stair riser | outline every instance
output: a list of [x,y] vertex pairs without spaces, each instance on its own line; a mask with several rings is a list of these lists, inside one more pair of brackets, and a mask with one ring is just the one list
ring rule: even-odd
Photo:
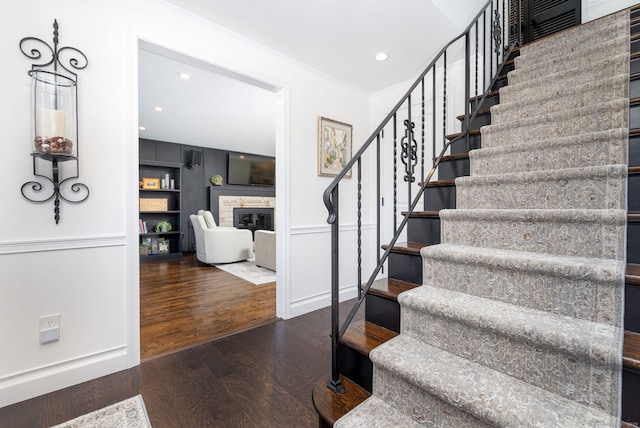
[[[483,126],[487,125],[491,123],[491,115],[489,114],[485,114],[477,116],[471,120],[471,124],[469,128],[471,130],[476,130]],[[460,116],[456,118],[461,122],[462,125],[464,122],[464,116]]]
[[598,104],[615,99],[626,98],[628,91],[628,79],[626,75],[620,75],[615,78],[616,84],[606,81],[593,82],[564,90],[546,91],[542,88],[538,93],[536,102],[532,104],[531,99],[521,98],[517,101],[509,102],[506,97],[502,104],[492,109],[493,124],[498,124],[539,115],[542,112],[553,111],[555,112]]
[[509,85],[522,85],[522,87],[535,87],[540,88],[544,87],[544,82],[548,82],[552,80],[558,80],[574,82],[582,82],[606,79],[619,74],[628,73],[629,67],[629,54],[623,54],[606,60],[588,63],[583,67],[572,68],[555,73],[542,76],[539,74],[531,74],[519,73],[519,70],[515,70],[508,75],[508,81]]
[[[557,255],[577,256],[620,260],[624,258],[624,251],[626,212],[620,209],[611,213],[589,212],[583,215],[577,214],[573,210],[567,211],[535,213],[525,210],[516,213],[509,211],[501,214],[498,210],[485,213],[481,210],[444,210],[440,212],[443,242],[460,245],[511,250],[518,250]],[[584,232],[585,228],[591,230],[590,234],[585,236]]]
[[[620,159],[620,154],[625,152],[624,148],[627,144],[627,129],[622,129],[595,135],[549,140],[526,144],[526,152],[520,144],[498,148],[478,150],[470,153],[471,163],[471,176],[478,176],[496,174],[509,174],[515,171],[526,172],[584,167],[621,163],[626,163],[624,159]],[[635,145],[636,156],[640,166],[640,137]],[[635,147],[630,144],[630,157]],[[630,160],[629,165],[636,165]]]
[[[556,73],[574,67],[590,65],[594,59],[605,58],[627,52],[628,48],[618,40],[613,39],[603,42],[596,46],[587,49],[577,50],[567,54],[550,58],[542,58],[538,56],[532,56],[525,52],[515,60],[516,68],[520,72],[521,70],[530,76],[538,76]],[[628,35],[626,35],[621,39],[625,41],[629,40]]]
[[441,239],[441,235],[440,222],[439,218],[421,218],[410,218],[407,223],[407,240],[413,242],[419,242],[427,244],[439,244]]
[[341,374],[350,379],[371,393],[372,390],[373,365],[368,356],[363,355],[355,350],[339,342],[337,351],[338,359],[338,366]]
[[626,184],[626,164],[608,173],[604,171],[588,176],[577,176],[578,174],[566,174],[564,170],[530,173],[516,177],[503,178],[499,176],[483,177],[467,177],[456,180],[458,209],[613,209],[620,209],[626,206],[625,190]]
[[365,317],[366,321],[373,323],[398,333],[400,332],[400,307],[397,301],[388,299],[370,294],[366,296],[365,303]]
[[640,397],[640,371],[636,371],[631,369],[625,368],[622,375],[622,420],[632,422],[635,424],[640,426],[640,406],[638,406],[638,397]]
[[635,212],[640,211],[640,174],[633,174],[628,176],[628,211]]
[[618,101],[604,103],[598,106],[594,106],[551,114],[545,114],[500,125],[492,125],[482,128],[483,142],[483,147],[497,147],[511,144],[515,141],[534,141],[545,138],[547,139],[572,136],[616,128],[627,128],[628,120],[628,101]]
[[630,89],[629,98],[632,99],[636,98],[640,98],[640,79],[635,79],[637,80],[631,80],[630,83]]
[[466,153],[471,150],[476,149],[481,147],[481,135],[469,135],[469,146],[468,148],[464,137],[458,140],[457,140],[451,144],[450,149],[451,154],[457,154]]
[[447,254],[435,249],[424,249],[424,274],[422,283],[453,291],[466,293],[528,308],[595,322],[620,326],[621,320],[615,315],[620,313],[621,292],[622,288],[612,273],[610,278],[604,273],[600,275],[589,275],[589,270],[583,266],[560,266],[541,261],[511,259],[496,255],[490,256],[485,252],[481,255],[474,254],[470,255]]
[[640,134],[635,136],[630,136],[629,139],[629,162],[628,162],[630,166],[640,166]]
[[455,208],[456,200],[456,190],[455,186],[436,186],[432,187],[427,187],[424,193],[424,211],[437,211],[448,208]]
[[640,128],[640,105],[634,104],[630,106],[629,116],[630,129],[639,128]]
[[[640,58],[633,58],[630,63],[630,74],[634,74],[640,72]],[[632,48],[640,49],[640,41],[634,41],[636,42],[632,43]],[[637,50],[635,51],[631,51],[633,52],[637,52]]]
[[[483,103],[482,102],[480,110],[486,110],[493,106],[494,105],[498,105],[500,102],[500,95],[498,92],[498,94],[491,96],[487,97]],[[477,99],[472,101],[471,100],[470,105],[472,110],[476,108],[480,101],[481,100]]]
[[629,221],[627,228],[627,262],[629,263],[640,264],[640,222],[636,221]]
[[585,404],[590,404],[613,414],[616,409],[609,408],[607,403],[614,402],[617,391],[591,387],[595,382],[604,385],[615,385],[614,379],[618,376],[616,364],[598,363],[588,356],[564,353],[552,348],[525,342],[526,338],[519,336],[515,337],[498,333],[491,330],[496,327],[489,325],[485,327],[466,324],[460,320],[446,318],[423,311],[418,311],[402,306],[402,333],[461,357],[506,374],[564,397]]
[[454,179],[461,176],[468,176],[470,173],[470,163],[468,158],[463,158],[465,159],[448,160],[441,162],[438,168],[438,180],[449,180]]
[[422,275],[422,268],[421,257],[417,255],[412,255],[393,252],[389,254],[388,263],[388,277],[412,283],[419,284],[421,283]]
[[[488,428],[494,425],[483,422],[446,401],[440,399],[390,371],[376,366],[373,383],[376,391],[376,395],[386,402],[393,403],[394,407],[418,421],[424,423],[426,427],[441,428],[458,428],[462,427],[477,428]],[[384,389],[376,385],[384,385]]]
[[625,330],[640,333],[640,311],[637,310],[640,308],[640,286],[633,284],[626,284],[625,289],[625,305],[624,326]]

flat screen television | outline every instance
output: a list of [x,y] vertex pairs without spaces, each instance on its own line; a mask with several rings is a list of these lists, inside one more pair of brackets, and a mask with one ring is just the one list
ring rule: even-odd
[[232,153],[228,153],[228,168],[227,183],[231,185],[243,185],[272,186],[275,184],[275,158],[266,156],[248,154]]

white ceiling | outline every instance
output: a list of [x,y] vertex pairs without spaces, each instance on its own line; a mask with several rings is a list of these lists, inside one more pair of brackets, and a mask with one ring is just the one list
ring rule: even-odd
[[[201,17],[266,47],[369,93],[375,92],[415,77],[425,68],[444,44],[460,33],[486,1],[480,0],[329,0],[314,2],[295,0],[165,0],[178,7]],[[145,138],[270,155],[274,154],[274,89],[218,68],[148,44],[140,43],[140,125],[147,128],[139,134]],[[381,50],[389,55],[388,61],[378,62],[373,58]],[[176,75],[184,70],[192,75],[192,80],[183,81]],[[161,105],[165,110],[159,114],[152,109]]]

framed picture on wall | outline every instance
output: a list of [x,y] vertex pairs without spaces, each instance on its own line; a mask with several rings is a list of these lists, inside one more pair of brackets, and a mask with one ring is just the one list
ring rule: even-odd
[[[323,117],[319,117],[318,122],[318,176],[335,176],[342,170],[351,159],[352,155],[352,126],[348,124],[340,122]],[[351,170],[346,175],[347,179],[351,177]]]

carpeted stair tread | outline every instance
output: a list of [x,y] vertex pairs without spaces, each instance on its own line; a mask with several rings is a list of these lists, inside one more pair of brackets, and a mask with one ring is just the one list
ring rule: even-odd
[[526,141],[526,151],[523,150],[524,144],[514,144],[474,150],[469,153],[471,170],[471,176],[494,174],[510,174],[516,171],[533,171],[626,163],[626,147],[628,139],[628,131],[625,127],[606,131],[540,140]]
[[312,395],[312,400],[315,408],[321,420],[329,426],[333,426],[334,422],[371,396],[369,392],[347,378],[339,376],[345,388],[346,392],[342,394],[334,392],[326,386],[327,378],[323,378],[314,384]]
[[508,74],[508,80],[509,86],[516,86],[522,89],[532,88],[536,87],[540,89],[545,88],[550,80],[580,82],[585,82],[605,79],[617,74],[628,72],[629,68],[630,53],[625,53],[603,59],[595,59],[590,63],[588,67],[577,67],[564,70],[542,76],[525,74],[518,69],[514,70]]
[[385,401],[375,396],[372,396],[358,406],[357,411],[352,412],[336,422],[333,426],[336,428],[354,428],[358,427],[363,428],[387,428],[391,427],[416,428],[424,428],[424,424],[413,419],[409,416],[401,412]]
[[[433,426],[442,427],[477,426],[513,426],[576,427],[580,426],[617,427],[620,420],[599,410],[585,406],[447,352],[405,335],[400,335],[374,350],[370,356],[376,368],[374,376],[374,395],[394,404],[398,408],[418,420],[428,420]],[[378,392],[375,387],[383,380],[387,386]]]
[[368,294],[373,295],[387,299],[397,301],[397,297],[400,293],[419,286],[419,284],[415,284],[413,283],[391,278],[382,278],[374,281],[372,284]]
[[355,350],[361,354],[366,356],[376,347],[396,336],[397,333],[370,322],[362,320],[351,323],[340,340],[341,343]]
[[640,333],[628,331],[624,331],[624,340],[623,363],[624,366],[636,370],[640,371]]
[[[551,255],[514,250],[484,249],[480,251],[475,247],[447,244],[442,244],[422,249],[424,270],[423,283],[455,291],[560,315],[618,326],[621,326],[620,308],[620,276],[625,266],[623,261],[577,257],[558,257]],[[575,305],[578,298],[583,304]]]
[[548,58],[529,54],[526,49],[514,60],[516,69],[524,71],[530,76],[536,76],[552,74],[569,69],[575,66],[591,66],[595,59],[616,55],[627,52],[628,48],[624,46],[629,40],[628,34],[622,34],[615,39],[606,40],[597,45],[582,49],[578,49],[562,55]]
[[628,97],[629,74],[619,74],[608,79],[588,82],[567,88],[551,91],[541,89],[535,94],[536,104],[532,103],[530,98],[523,96],[518,97],[517,101],[511,101],[505,100],[500,104],[492,107],[491,111],[492,117],[492,124],[498,124],[539,115],[545,111],[552,111],[556,112],[597,104],[615,99]]
[[[595,61],[590,67],[580,68],[560,72],[545,76],[537,76],[519,83],[511,80],[509,85],[500,89],[500,98],[501,102],[512,102],[521,98],[535,101],[539,95],[544,94],[552,93],[559,90],[566,90],[568,87],[582,85],[593,82],[607,81],[618,74],[628,74],[629,66],[623,62],[629,60],[629,54],[621,54],[616,57],[603,61]],[[548,84],[550,80],[560,82],[565,82],[569,81],[573,84],[559,84],[551,86]]]
[[[426,284],[402,294],[399,298],[402,308],[402,334],[409,336],[451,353],[583,404],[591,404],[612,414],[617,410],[607,399],[617,391],[607,389],[606,385],[612,385],[617,373],[620,358],[619,349],[621,332],[618,327],[558,315],[457,292]],[[595,390],[590,387],[595,380],[602,381],[602,386]]]
[[525,141],[532,138],[536,140],[544,139],[541,137],[552,138],[591,133],[614,128],[626,128],[628,124],[628,114],[620,114],[621,111],[628,112],[628,99],[619,99],[595,105],[557,112],[549,112],[536,116],[517,120],[502,124],[485,126],[481,128],[483,147],[495,147],[510,144],[514,141]]
[[626,192],[621,192],[626,186],[628,165],[607,165],[516,173],[505,175],[493,175],[462,177],[456,179],[457,198],[456,207],[460,209],[528,209],[618,209],[626,206]]
[[[579,256],[610,259],[619,259],[624,257],[625,227],[627,219],[626,210],[589,210],[481,209],[451,210],[440,210],[442,242],[470,246],[538,252],[563,256]],[[590,229],[590,234],[583,234],[584,228]]]
[[520,50],[521,55],[538,56],[543,58],[547,58],[566,55],[574,51],[587,50],[599,45],[607,40],[614,39],[629,33],[629,15],[628,11],[624,10],[614,14],[567,29],[550,37],[546,37],[522,47]]

